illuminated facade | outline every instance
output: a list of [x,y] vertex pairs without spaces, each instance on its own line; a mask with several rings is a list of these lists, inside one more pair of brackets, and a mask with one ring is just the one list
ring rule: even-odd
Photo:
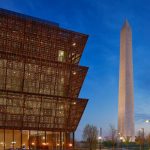
[[23,148],[24,149],[32,149],[63,150],[74,145],[74,134],[85,108],[87,103],[87,99],[82,99],[78,98],[79,94],[81,88],[88,69],[87,67],[79,66],[79,62],[85,45],[87,40],[88,36],[83,34],[60,28],[58,24],[43,20],[6,10],[0,8],[0,150],[7,149]]

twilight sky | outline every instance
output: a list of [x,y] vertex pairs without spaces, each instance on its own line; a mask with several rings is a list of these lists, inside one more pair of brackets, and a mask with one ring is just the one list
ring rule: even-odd
[[143,123],[145,119],[150,119],[150,1],[148,0],[0,0],[0,7],[14,11],[41,18],[59,23],[61,27],[87,34],[90,35],[80,63],[81,65],[90,67],[81,92],[80,97],[85,98],[89,98],[89,102],[76,133],[76,139],[82,139],[82,130],[87,123],[93,124],[98,127],[102,127],[104,136],[109,134],[109,124],[113,124],[117,129],[118,93],[119,69],[119,54],[120,30],[125,19],[127,18],[132,28],[133,40],[133,54],[134,76],[134,87],[135,109],[135,116],[136,132],[143,126],[148,133],[150,130],[150,124]]

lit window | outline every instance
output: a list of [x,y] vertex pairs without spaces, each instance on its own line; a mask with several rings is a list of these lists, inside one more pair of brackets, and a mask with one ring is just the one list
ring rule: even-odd
[[71,72],[74,74],[72,75],[76,75],[76,71]]
[[75,42],[71,45],[76,46],[76,43]]
[[58,53],[58,61],[64,62],[65,60],[65,52],[61,50],[59,50]]
[[61,82],[63,85],[64,81],[64,78],[62,76],[61,78]]

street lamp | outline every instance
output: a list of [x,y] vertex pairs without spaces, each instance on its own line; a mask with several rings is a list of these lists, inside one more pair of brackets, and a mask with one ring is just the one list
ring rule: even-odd
[[145,120],[146,123],[150,123],[150,120]]
[[117,131],[119,130],[116,130],[117,132],[117,146],[119,149],[120,145],[120,141],[121,133]]
[[101,143],[102,137],[100,136],[99,135],[98,139],[100,142],[100,150],[101,150]]
[[142,140],[143,150],[144,150],[144,141],[145,143],[144,138],[144,128],[142,128],[138,130],[142,131]]
[[122,150],[122,145],[123,137],[121,135],[120,140],[121,144],[121,148]]
[[150,123],[150,120],[145,120],[145,123]]

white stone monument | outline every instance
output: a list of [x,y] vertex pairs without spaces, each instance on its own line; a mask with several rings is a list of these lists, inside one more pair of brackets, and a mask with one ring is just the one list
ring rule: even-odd
[[125,139],[130,138],[130,140],[134,141],[135,137],[134,134],[135,130],[134,125],[134,103],[133,84],[133,72],[132,53],[132,33],[131,28],[127,20],[125,22],[122,28],[120,38],[120,65],[119,84],[119,95],[118,114],[118,131],[125,141]]

